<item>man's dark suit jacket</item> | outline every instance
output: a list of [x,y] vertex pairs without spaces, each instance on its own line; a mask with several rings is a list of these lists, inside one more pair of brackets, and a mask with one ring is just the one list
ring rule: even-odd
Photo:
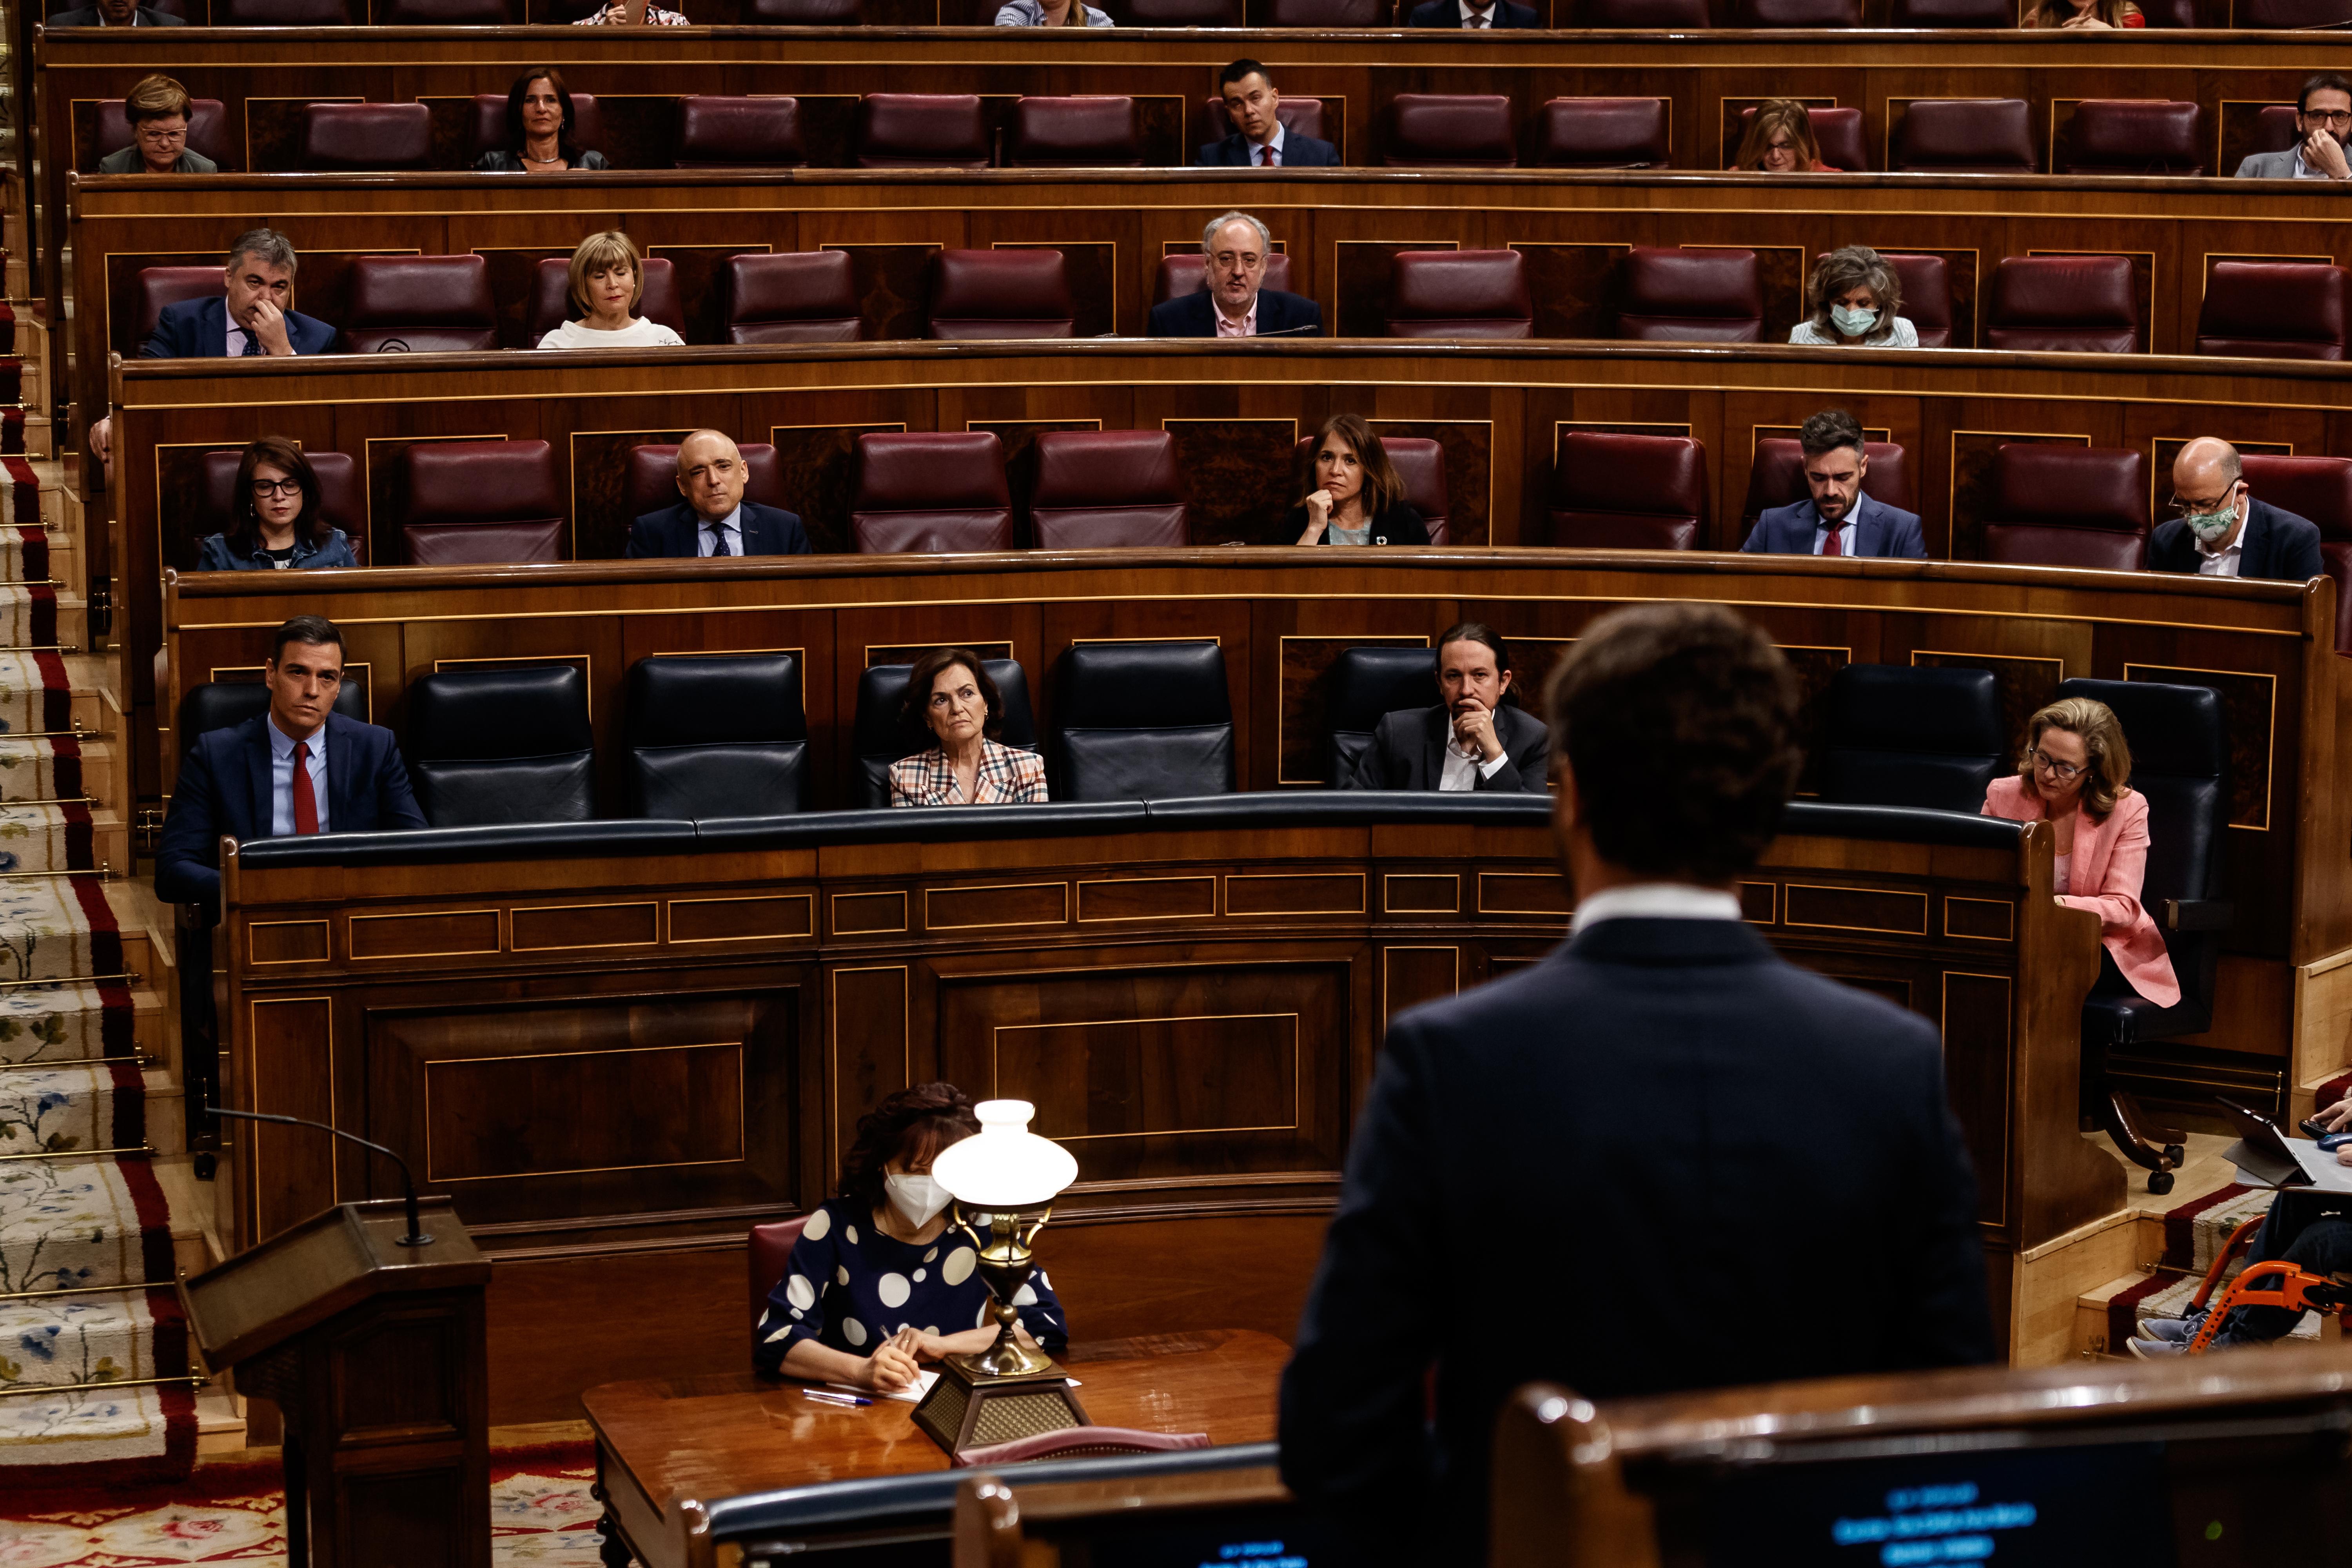
[[[156,894],[167,902],[218,903],[218,839],[225,835],[242,842],[272,837],[272,762],[266,713],[198,737],[181,762],[158,849]],[[428,826],[417,805],[393,731],[331,712],[327,720],[328,829],[331,833]]]
[[[1364,790],[1438,791],[1443,774],[1444,748],[1452,731],[1450,710],[1441,704],[1426,709],[1394,711],[1382,716],[1352,778],[1341,787]],[[1547,773],[1549,737],[1547,726],[1523,710],[1507,703],[1495,710],[1495,724],[1507,758],[1491,777],[1477,775],[1473,788],[1479,792],[1548,794]]]
[[[1462,28],[1464,17],[1458,0],[1428,0],[1423,4],[1415,5],[1408,15],[1406,25],[1411,27]],[[1513,0],[1496,0],[1491,26],[1497,28],[1537,28],[1539,25],[1538,14],[1532,6],[1517,3]]]
[[[1205,289],[1171,299],[1151,308],[1149,323],[1149,336],[1180,338],[1213,338],[1216,334],[1216,308],[1212,294]],[[1257,297],[1256,335],[1282,334],[1304,338],[1322,335],[1322,317],[1317,302],[1292,293],[1262,288]]]
[[[1340,160],[1332,142],[1299,134],[1285,128],[1279,167],[1339,167]],[[1196,166],[1251,166],[1255,163],[1250,142],[1243,132],[1236,131],[1219,142],[1202,145],[1196,155]]]
[[[155,330],[141,347],[139,358],[226,357],[228,324],[225,294],[201,300],[182,301],[164,308],[160,313]],[[289,310],[285,316],[289,341],[297,354],[320,354],[332,349],[338,331],[322,321]]]
[[[94,27],[105,26],[99,9],[94,5],[56,14],[48,17],[44,26],[53,28],[72,27]],[[188,25],[184,18],[146,6],[139,6],[136,12],[136,26],[176,26]]]
[[[1772,1381],[1988,1363],[1994,1355],[1970,1161],[1946,1100],[1938,1032],[1917,1015],[1787,963],[1742,921],[1651,918],[1597,922],[1528,970],[1395,1018],[1348,1154],[1344,1186],[1280,1393],[1281,1475],[1300,1498],[1339,1518],[1371,1521],[1374,1557],[1484,1564],[1488,1448],[1498,1407],[1522,1384],[1549,1378],[1594,1399]],[[1821,1272],[1826,1248],[1867,1258],[1865,1289],[1843,1293]],[[1434,1430],[1424,1426],[1424,1370],[1436,1366]]]
[[[1856,538],[1853,556],[1924,559],[1926,555],[1921,521],[1916,515],[1888,505],[1865,492],[1858,498],[1853,519]],[[1742,546],[1743,552],[1813,553],[1813,536],[1821,521],[1815,502],[1809,496],[1800,501],[1764,511]]]
[[[2242,535],[2239,575],[2242,578],[2302,582],[2323,574],[2320,530],[2309,521],[2250,497]],[[2149,562],[2155,571],[2196,574],[2201,562],[2194,535],[2184,520],[2176,517],[2157,527],[2150,539]]]
[[[695,557],[699,552],[698,535],[703,521],[684,500],[667,509],[637,518],[624,553],[625,558]],[[740,502],[742,515],[739,521],[744,555],[777,555],[812,552],[812,547],[797,513],[747,501]]]

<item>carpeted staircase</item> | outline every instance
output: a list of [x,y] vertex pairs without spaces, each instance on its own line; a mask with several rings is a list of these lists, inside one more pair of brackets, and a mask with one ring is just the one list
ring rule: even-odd
[[[2147,1271],[2103,1290],[2107,1352],[2120,1354],[2144,1319],[2183,1315],[2214,1258],[2240,1225],[2265,1215],[2275,1193],[2231,1184],[2188,1200],[2161,1213],[2162,1247]],[[2306,1313],[2292,1337],[2315,1340],[2321,1331],[2317,1314]],[[2242,1252],[2224,1275],[2225,1285],[2245,1265]],[[2217,1287],[2213,1299],[2217,1302],[2224,1287]]]

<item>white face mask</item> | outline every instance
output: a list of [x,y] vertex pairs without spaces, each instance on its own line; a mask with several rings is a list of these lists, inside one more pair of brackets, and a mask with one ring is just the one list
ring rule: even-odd
[[929,1174],[886,1173],[885,1181],[887,1195],[891,1205],[918,1230],[928,1224],[951,1201],[949,1193]]

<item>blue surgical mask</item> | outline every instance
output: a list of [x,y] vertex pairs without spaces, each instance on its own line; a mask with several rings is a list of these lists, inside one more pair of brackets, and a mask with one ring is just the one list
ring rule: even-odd
[[1880,313],[1874,309],[1853,309],[1842,305],[1836,305],[1832,308],[1831,318],[1839,333],[1844,336],[1856,337],[1864,335],[1875,326]]

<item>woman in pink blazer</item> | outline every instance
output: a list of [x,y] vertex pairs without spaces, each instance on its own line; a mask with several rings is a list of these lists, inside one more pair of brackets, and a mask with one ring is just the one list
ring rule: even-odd
[[2054,889],[2058,902],[2098,915],[2104,951],[2133,990],[2151,1003],[2168,1007],[2180,1002],[2180,988],[2158,930],[2140,900],[2149,839],[2147,797],[2126,787],[2132,762],[2121,726],[2110,708],[2093,700],[2075,698],[2051,703],[2032,715],[2018,774],[1991,783],[1981,813],[2015,821],[2050,820],[2056,831]]

